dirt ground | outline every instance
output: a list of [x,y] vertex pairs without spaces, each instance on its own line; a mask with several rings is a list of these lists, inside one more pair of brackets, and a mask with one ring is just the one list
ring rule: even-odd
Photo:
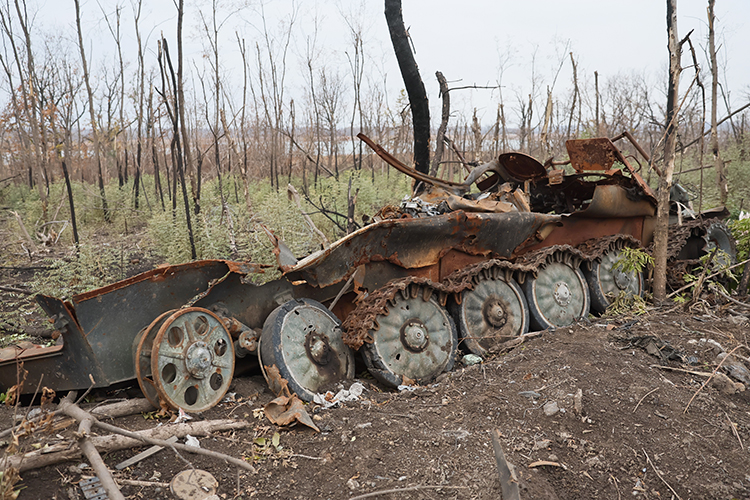
[[[259,411],[274,398],[257,370],[235,378],[225,401],[200,415],[192,415],[194,421],[227,418],[249,421],[248,429],[220,432],[199,439],[201,447],[244,459],[256,467],[253,474],[212,458],[164,450],[118,472],[114,466],[147,448],[126,449],[103,455],[116,479],[143,481],[147,485],[121,485],[126,499],[175,499],[167,485],[178,472],[194,467],[208,471],[217,479],[220,499],[277,498],[304,499],[316,498],[349,499],[383,491],[367,498],[432,499],[501,499],[501,486],[491,437],[496,431],[508,462],[513,464],[523,499],[643,498],[750,499],[750,393],[720,377],[703,386],[717,363],[718,343],[726,352],[747,343],[748,318],[734,310],[701,303],[692,311],[658,309],[638,318],[597,318],[529,339],[508,353],[465,368],[461,363],[430,385],[394,391],[379,386],[358,364],[357,375],[366,390],[359,399],[329,410],[307,405],[319,432],[300,426],[278,429]],[[84,499],[78,483],[94,474],[83,456],[75,460],[21,473],[21,499]],[[72,439],[76,425],[50,433],[38,431],[19,441],[21,452]],[[146,413],[108,420],[121,428],[135,430],[174,425]],[[136,385],[90,394],[84,407],[141,395]],[[2,291],[0,296],[2,308],[18,307],[30,298]],[[10,428],[15,408],[1,406],[0,428]],[[5,276],[9,286],[20,286],[24,276]],[[747,358],[750,352],[742,346],[735,353]],[[664,366],[696,372],[669,371]]]

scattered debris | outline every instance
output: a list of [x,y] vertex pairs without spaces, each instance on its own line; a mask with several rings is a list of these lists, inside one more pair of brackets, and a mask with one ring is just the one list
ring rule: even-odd
[[264,414],[273,424],[281,426],[287,426],[292,425],[298,422],[320,433],[320,429],[314,424],[303,403],[296,394],[292,394],[288,386],[288,381],[284,379],[280,376],[278,368],[275,365],[270,367],[265,367],[265,371],[270,388],[278,397],[264,406]]
[[315,394],[313,401],[314,402],[326,409],[338,406],[344,402],[358,400],[364,391],[364,387],[360,382],[356,382],[351,385],[349,389],[342,389],[336,394],[328,390],[325,394]]

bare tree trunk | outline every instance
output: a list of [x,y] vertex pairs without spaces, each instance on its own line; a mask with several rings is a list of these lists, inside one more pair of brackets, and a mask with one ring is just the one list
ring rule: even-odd
[[[184,110],[185,105],[184,92],[184,74],[182,33],[184,10],[184,0],[179,0],[177,5],[178,11],[177,39],[178,57],[177,84],[174,90],[178,106],[175,112],[179,114],[179,118],[182,147],[182,155],[184,155],[184,162],[180,169],[182,174],[187,173],[191,180],[194,208],[196,214],[200,213],[200,173],[196,179],[196,174],[193,168],[193,162]],[[192,241],[192,231],[190,231],[191,235]],[[193,246],[193,254],[195,250]]]
[[[173,126],[173,136],[171,144],[171,148],[174,168],[173,179],[174,184],[173,205],[173,212],[176,211],[176,204],[177,194],[176,189],[177,177],[179,174],[184,204],[185,214],[191,251],[191,256],[192,260],[196,259],[197,255],[192,227],[183,160],[183,147],[180,141],[180,131],[185,129],[180,127],[180,100],[175,90],[173,105],[174,109],[170,116]],[[169,56],[168,47],[166,39],[162,39],[161,43],[162,45],[159,55],[159,62],[162,67],[162,84],[163,88],[162,93],[165,97],[165,103],[167,103],[167,91],[164,82],[164,70],[161,58],[162,50],[169,69],[172,83],[172,88],[177,89],[178,85],[178,79],[176,78],[171,60]],[[180,0],[179,8],[182,10],[182,0]],[[182,18],[181,14],[177,17],[181,20]]]
[[708,0],[709,55],[710,59],[712,80],[711,87],[711,123],[710,146],[713,156],[716,173],[717,186],[719,191],[721,205],[726,205],[728,196],[728,188],[727,175],[724,162],[720,154],[718,137],[717,122],[718,94],[718,79],[717,52],[715,44],[715,15],[714,10],[715,0]]
[[504,105],[502,102],[499,106],[500,114],[500,120],[502,129],[501,134],[501,146],[503,151],[507,151],[508,149],[507,131],[506,126],[506,121],[504,111]]
[[501,123],[501,110],[500,106],[498,106],[495,125],[494,124],[493,140],[493,144],[492,157],[494,158],[498,156],[499,152],[500,131]]
[[107,204],[101,161],[99,137],[94,104],[93,93],[90,82],[83,41],[80,19],[80,13],[79,0],[74,0],[76,15],[76,22],[78,35],[78,39],[84,77],[88,98],[88,102],[94,147],[94,151],[97,168],[100,193],[102,200],[102,207],[105,221],[110,222],[111,219]]
[[245,40],[236,35],[243,62],[243,78],[242,107],[240,113],[240,130],[239,132],[241,136],[243,152],[241,166],[240,170],[243,184],[243,193],[248,213],[252,213],[252,207],[249,190],[248,171],[248,149],[246,129],[246,116],[245,111],[247,104],[247,90],[248,78]]
[[[20,3],[16,0],[14,3],[17,16],[23,32],[26,52],[26,81],[24,81],[24,75],[21,63],[22,59],[13,40],[15,36],[12,31],[10,5],[6,6],[8,15],[3,17],[3,25],[13,52],[19,74],[21,91],[23,99],[23,108],[28,122],[32,130],[32,141],[26,140],[27,151],[30,152],[33,145],[33,161],[29,161],[29,183],[31,187],[36,184],[42,204],[43,216],[47,217],[47,200],[49,192],[49,181],[46,170],[46,156],[43,150],[46,142],[43,137],[43,127],[40,127],[41,119],[38,107],[37,94],[37,81],[25,2],[22,9]],[[12,85],[10,93],[15,94]]]
[[677,123],[679,88],[681,49],[677,33],[677,0],[667,0],[667,23],[669,59],[669,81],[667,99],[665,148],[664,157],[665,164],[661,176],[659,177],[657,218],[654,234],[654,259],[655,263],[653,287],[654,297],[657,302],[663,302],[666,298],[666,281],[669,210],[669,196],[675,164],[675,150],[677,135]]
[[572,65],[573,75],[573,81],[574,87],[573,96],[570,113],[568,124],[566,137],[569,139],[571,137],[572,125],[577,100],[579,96],[579,92],[577,76],[577,65],[575,60],[573,56],[573,52],[570,52],[570,57]]
[[[139,24],[142,4],[142,0],[138,0],[135,8],[136,12],[134,16],[135,27],[138,50],[138,102],[136,160],[136,175],[135,208],[138,209],[139,198],[138,195],[139,191],[137,186],[142,175],[143,136],[143,122],[144,104],[145,82],[145,70],[143,52]],[[124,75],[123,77],[123,106],[124,104]],[[155,173],[155,183],[157,182],[156,177],[156,170]],[[144,196],[146,195],[144,189]]]
[[599,82],[598,71],[594,71],[595,83],[595,124],[596,136],[599,137],[601,136],[600,120],[600,105]]
[[392,43],[409,99],[412,115],[414,135],[414,166],[417,171],[428,174],[430,165],[430,127],[429,104],[425,88],[423,83],[409,43],[409,36],[404,25],[401,4],[401,0],[385,0],[385,15],[389,30]]
[[447,130],[450,114],[450,98],[448,85],[443,73],[437,70],[436,75],[439,85],[439,90],[442,101],[441,123],[438,129],[436,138],[435,153],[429,174],[436,177],[443,155],[445,134]]
[[[552,93],[551,89],[547,86],[547,103],[546,103],[544,120],[541,135],[541,141],[545,159],[550,155],[551,148],[548,134],[552,116],[553,106]],[[574,95],[574,105],[575,103],[575,93]],[[571,119],[572,117],[572,108],[571,110]]]

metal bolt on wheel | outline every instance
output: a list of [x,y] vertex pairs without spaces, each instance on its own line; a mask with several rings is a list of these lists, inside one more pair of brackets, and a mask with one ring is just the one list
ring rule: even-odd
[[449,371],[453,367],[457,342],[457,335],[455,323],[446,310],[432,297],[426,300],[420,287],[411,287],[394,298],[395,305],[389,305],[387,314],[379,315],[376,320],[379,328],[370,332],[373,342],[362,345],[363,356],[369,371],[373,376],[385,384],[394,387],[403,383],[404,377],[417,382],[428,382],[444,371]]
[[177,311],[165,320],[155,338],[152,349],[151,369],[158,393],[171,407],[193,412],[202,412],[212,407],[222,399],[230,385],[234,370],[234,351],[231,337],[218,317],[206,309],[192,307]]

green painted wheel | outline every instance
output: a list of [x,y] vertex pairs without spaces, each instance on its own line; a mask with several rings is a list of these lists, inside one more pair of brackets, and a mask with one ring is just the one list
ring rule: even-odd
[[172,408],[193,412],[202,412],[212,407],[221,401],[228,389],[234,372],[234,354],[232,338],[220,320],[214,313],[202,308],[192,307],[179,310],[165,320],[155,338],[152,346],[151,369],[159,396]]
[[457,346],[457,335],[455,323],[446,310],[432,296],[426,300],[422,289],[413,285],[395,296],[389,304],[387,313],[377,316],[376,323],[380,327],[369,332],[374,342],[364,344],[362,348],[363,357],[370,373],[384,384],[394,387],[410,381],[421,383],[429,382],[442,372],[452,369],[455,359],[455,353]]
[[488,356],[488,349],[499,342],[505,341],[527,332],[529,327],[529,311],[523,292],[515,280],[493,279],[481,279],[472,290],[464,290],[460,297],[460,303],[454,304],[452,308],[462,340],[463,346],[472,353],[484,357]]
[[536,277],[529,275],[522,286],[528,303],[532,327],[539,330],[566,326],[587,315],[589,311],[590,299],[587,283],[581,271],[564,262],[550,262],[543,268],[539,270]]
[[276,365],[282,377],[289,382],[289,388],[303,400],[310,401],[321,388],[342,380],[354,378],[354,357],[351,349],[343,343],[339,320],[323,305],[311,299],[294,299],[275,309],[265,321],[261,337],[260,350],[261,361],[264,366]]
[[584,273],[590,291],[592,311],[600,314],[605,312],[606,308],[623,292],[628,296],[642,295],[644,290],[644,282],[642,274],[634,271],[626,272],[615,268],[615,264],[621,259],[622,250],[609,250],[601,256],[599,260],[592,263],[590,270],[584,269]]

